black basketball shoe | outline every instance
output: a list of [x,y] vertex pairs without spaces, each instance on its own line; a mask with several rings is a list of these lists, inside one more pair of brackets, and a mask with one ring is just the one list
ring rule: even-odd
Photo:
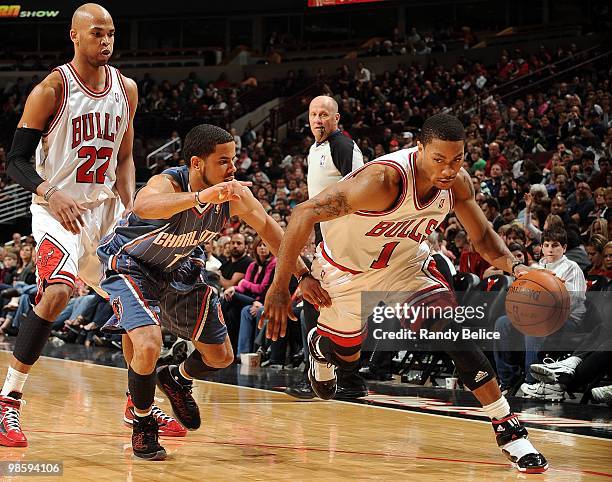
[[285,393],[299,399],[312,399],[316,396],[309,381],[307,373],[304,373],[300,380],[289,386],[285,389]]
[[332,399],[335,396],[337,387],[336,367],[325,359],[320,350],[318,344],[318,340],[322,337],[316,333],[316,327],[309,332],[308,338],[309,348],[309,367],[308,376],[314,393],[320,398],[326,400]]
[[512,464],[515,467],[521,472],[528,473],[543,473],[548,469],[548,465],[547,461],[543,455],[537,451],[528,439],[528,432],[521,424],[518,418],[515,414],[510,414],[506,417],[499,420],[493,418],[492,423],[498,445],[504,454]]
[[341,370],[338,370],[337,390],[334,398],[340,400],[352,400],[367,396],[368,394],[368,389],[365,380],[356,371],[350,372],[345,372]]
[[177,377],[173,377],[169,366],[162,366],[157,369],[157,387],[165,393],[169,400],[175,416],[182,425],[189,430],[195,430],[199,428],[201,424],[200,412],[197,404],[192,394],[193,383],[185,384],[178,381]]
[[157,422],[152,414],[145,417],[134,416],[132,438],[132,445],[134,456],[148,460],[164,460],[167,455],[165,449],[158,443],[158,432],[159,428]]

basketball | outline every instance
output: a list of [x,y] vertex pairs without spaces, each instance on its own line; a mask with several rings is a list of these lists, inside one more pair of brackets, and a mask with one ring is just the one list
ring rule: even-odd
[[568,318],[570,310],[570,298],[563,282],[557,277],[543,270],[529,272],[515,280],[508,291],[505,303],[507,315],[515,328],[525,335],[540,337],[551,335],[560,329]]

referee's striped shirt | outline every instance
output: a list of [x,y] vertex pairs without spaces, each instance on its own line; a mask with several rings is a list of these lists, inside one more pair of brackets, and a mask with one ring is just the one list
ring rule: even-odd
[[[333,133],[322,143],[315,142],[311,147],[308,156],[308,172],[307,179],[309,198],[314,197],[329,186],[337,182],[348,174],[364,164],[362,153],[354,141],[338,130]],[[315,225],[315,241],[318,245],[322,240],[319,226]]]

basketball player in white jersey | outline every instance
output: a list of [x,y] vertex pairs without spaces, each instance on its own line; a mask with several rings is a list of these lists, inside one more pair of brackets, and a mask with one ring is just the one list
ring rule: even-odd
[[[399,302],[407,305],[456,307],[454,293],[436,268],[425,241],[452,209],[464,226],[476,248],[489,263],[506,272],[519,276],[531,270],[515,259],[487,221],[474,199],[474,189],[469,175],[463,168],[465,132],[459,120],[450,115],[438,114],[426,120],[422,129],[422,139],[415,148],[401,150],[374,160],[295,209],[280,248],[274,281],[266,296],[264,318],[269,319],[267,335],[273,339],[284,336],[287,316],[292,317],[287,289],[291,269],[315,222],[322,222],[323,242],[318,247],[311,273],[331,296],[332,306],[321,308],[317,330],[309,333],[310,367],[309,376],[314,390],[320,398],[331,399],[336,391],[336,367],[350,368],[357,363],[366,328],[362,320],[361,293],[367,291],[386,292],[385,303],[392,306]],[[472,391],[491,419],[499,446],[514,466],[523,472],[534,473],[544,472],[548,466],[546,459],[532,446],[526,432],[502,395],[492,367],[480,349],[472,340],[459,340],[443,346],[453,360],[464,385]],[[411,328],[418,330],[422,326],[433,331],[461,329],[454,321],[439,319],[416,319]],[[397,299],[401,291],[413,294],[407,299]]]
[[[21,322],[10,366],[0,397],[0,445],[26,447],[27,440],[20,427],[19,415],[22,391],[30,369],[37,360],[50,334],[51,324],[70,300],[77,275],[97,291],[102,274],[96,251],[99,240],[107,234],[121,214],[132,209],[135,186],[135,169],[132,155],[134,114],[137,106],[137,88],[135,82],[121,75],[118,70],[107,65],[113,51],[115,29],[110,14],[98,4],[84,4],[73,14],[70,35],[75,51],[72,61],[53,70],[29,95],[8,156],[8,174],[19,184],[33,193],[32,214],[32,230],[37,243],[37,267],[38,287],[37,304]],[[30,160],[35,156],[35,166]]]

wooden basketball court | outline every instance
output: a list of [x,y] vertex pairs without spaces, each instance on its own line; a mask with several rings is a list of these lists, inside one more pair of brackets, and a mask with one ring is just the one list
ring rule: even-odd
[[[164,462],[149,462],[133,459],[130,445],[131,430],[123,426],[122,418],[125,401],[126,370],[44,357],[33,370],[26,388],[22,426],[31,443],[27,449],[0,447],[0,461],[63,462],[63,478],[67,480],[229,480],[245,479],[292,480],[317,479],[476,480],[481,481],[527,479],[565,481],[612,480],[612,441],[530,428],[532,440],[548,458],[551,467],[545,475],[521,475],[507,464],[495,444],[492,431],[488,423],[341,402],[297,401],[282,393],[199,381],[193,393],[200,405],[203,421],[201,429],[181,439],[166,438],[161,440],[170,456]],[[9,352],[0,352],[0,365],[5,367],[10,357]],[[159,404],[169,412],[169,404],[165,401]],[[32,480],[24,477],[9,480]]]

